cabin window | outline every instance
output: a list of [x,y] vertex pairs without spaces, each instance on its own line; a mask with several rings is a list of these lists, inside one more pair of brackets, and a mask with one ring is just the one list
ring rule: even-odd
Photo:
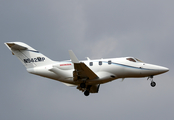
[[132,58],[128,58],[126,59],[132,62],[137,62]]
[[99,65],[102,65],[102,61],[99,61]]
[[93,66],[93,62],[90,62],[89,65],[92,66]]
[[112,63],[111,59],[110,61],[109,59],[108,64],[111,65]]

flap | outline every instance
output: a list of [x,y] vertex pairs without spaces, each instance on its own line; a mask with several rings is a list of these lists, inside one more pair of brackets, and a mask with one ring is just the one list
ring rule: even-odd
[[95,79],[99,77],[87,66],[83,63],[82,62],[80,63],[74,63],[74,67],[75,71],[76,72],[78,73],[73,75],[76,75],[73,77],[80,77],[81,79],[84,78]]

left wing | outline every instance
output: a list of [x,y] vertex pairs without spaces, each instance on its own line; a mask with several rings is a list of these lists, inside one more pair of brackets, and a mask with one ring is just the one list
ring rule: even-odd
[[73,76],[75,81],[79,79],[87,79],[85,80],[91,79],[89,80],[94,79],[98,78],[98,76],[87,66],[82,62],[79,62],[79,61],[75,55],[72,50],[69,50],[69,52],[71,60],[74,64],[74,69],[75,69],[73,73]]

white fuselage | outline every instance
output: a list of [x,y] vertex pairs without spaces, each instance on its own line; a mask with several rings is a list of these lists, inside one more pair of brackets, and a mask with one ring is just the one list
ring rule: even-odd
[[15,55],[21,62],[26,68],[28,72],[40,76],[49,78],[62,82],[68,86],[75,86],[81,91],[83,91],[85,96],[88,96],[90,92],[91,93],[98,93],[100,85],[101,84],[120,78],[125,79],[123,78],[136,77],[146,77],[150,78],[152,87],[155,87],[156,83],[153,80],[153,76],[156,75],[161,74],[168,71],[169,69],[164,67],[145,63],[135,58],[131,57],[116,58],[104,59],[90,60],[89,58],[85,61],[79,61],[75,54],[74,54],[72,50],[69,50],[70,60],[67,61],[57,62],[50,59],[35,49],[24,43],[20,42],[8,42],[4,44],[9,48],[13,55]]
[[[125,58],[120,58],[102,59],[92,60],[80,61],[86,64],[92,71],[96,73],[97,76],[99,76],[99,78],[91,80],[86,81],[87,84],[100,84],[108,82],[119,78],[138,77],[145,77],[157,75],[168,71],[169,69],[164,67],[155,65],[149,64],[142,62],[135,58],[131,57],[123,57]],[[39,75],[45,77],[60,81],[62,82],[76,85],[80,83],[82,81],[74,81],[73,78],[74,64],[70,61],[64,61],[60,62],[56,62],[53,64],[52,64],[45,66],[30,68],[27,69],[27,71],[33,74]],[[57,68],[55,72],[53,72],[49,70],[53,67]]]

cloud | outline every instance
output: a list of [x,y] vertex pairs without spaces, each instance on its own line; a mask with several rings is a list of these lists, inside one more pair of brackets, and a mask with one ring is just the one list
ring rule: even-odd
[[90,43],[91,45],[85,49],[89,49],[90,51],[90,56],[93,58],[102,58],[106,56],[112,52],[114,51],[114,50],[118,45],[117,40],[115,38],[111,37],[102,37],[97,40]]

